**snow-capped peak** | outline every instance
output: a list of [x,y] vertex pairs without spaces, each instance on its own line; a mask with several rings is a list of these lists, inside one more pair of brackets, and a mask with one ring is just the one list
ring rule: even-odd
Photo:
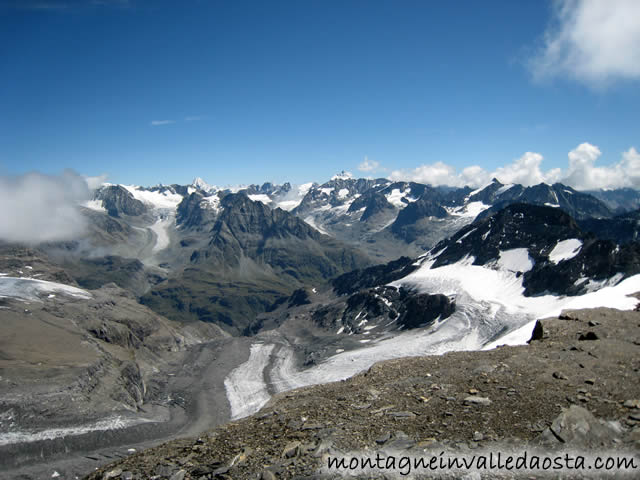
[[344,170],[338,174],[331,177],[331,180],[348,180],[353,178],[353,174]]
[[192,182],[192,186],[196,187],[203,191],[208,192],[212,192],[217,190],[217,187],[210,185],[206,182],[200,177],[196,177]]

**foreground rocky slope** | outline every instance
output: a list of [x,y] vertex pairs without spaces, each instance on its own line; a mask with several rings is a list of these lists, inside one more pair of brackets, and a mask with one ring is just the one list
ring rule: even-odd
[[387,361],[375,365],[366,372],[345,381],[286,392],[276,397],[256,415],[220,427],[199,438],[179,440],[139,453],[91,474],[88,479],[118,478],[123,479],[314,478],[329,456],[359,451],[394,450],[415,456],[448,450],[468,453],[477,449],[498,449],[505,446],[564,450],[594,448],[638,455],[640,445],[640,311],[624,312],[607,308],[566,312],[558,318],[542,320],[536,328],[530,346],[502,347],[490,351],[449,353],[445,355]]

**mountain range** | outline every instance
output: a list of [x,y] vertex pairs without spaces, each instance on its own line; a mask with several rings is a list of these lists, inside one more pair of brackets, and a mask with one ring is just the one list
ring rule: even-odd
[[[630,309],[638,302],[628,295],[640,291],[639,197],[635,191],[580,192],[561,184],[505,185],[495,180],[479,189],[441,187],[383,179],[356,179],[342,172],[323,184],[266,184],[232,188],[213,187],[197,177],[190,185],[137,186],[104,184],[79,208],[87,226],[84,237],[32,246],[0,243],[0,312],[4,341],[0,341],[0,380],[7,383],[0,396],[0,464],[17,468],[33,460],[43,448],[58,456],[67,447],[59,426],[74,425],[75,452],[82,438],[94,447],[168,436],[181,429],[190,432],[253,413],[273,395],[292,388],[343,379],[369,368],[375,360],[482,348],[528,340],[536,320],[571,308],[602,306]],[[113,420],[113,412],[124,412],[120,423],[95,427],[92,418]],[[105,442],[94,432],[120,430]],[[228,405],[215,415],[207,405]],[[46,414],[46,421],[39,423],[33,419]]]

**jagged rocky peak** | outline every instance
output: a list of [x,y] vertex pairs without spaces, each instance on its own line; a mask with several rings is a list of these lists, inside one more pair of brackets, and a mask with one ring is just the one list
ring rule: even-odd
[[200,177],[196,177],[192,182],[191,186],[192,186],[204,192],[210,193],[218,190],[218,188],[209,184]]
[[219,194],[215,193],[205,196],[203,191],[196,191],[185,196],[177,207],[176,214],[176,225],[186,228],[201,230],[206,228],[210,228],[220,211],[220,201]]
[[541,250],[559,241],[571,238],[583,239],[584,235],[573,218],[562,210],[549,207],[517,203],[508,206],[487,218],[477,220],[473,223],[464,227],[451,237],[441,242],[433,248],[432,252],[439,252],[434,267],[455,263],[466,257],[474,257],[474,264],[482,265],[499,258],[501,251],[518,248],[529,248],[533,246]]
[[427,258],[433,260],[431,269],[462,262],[511,271],[523,276],[524,294],[530,296],[550,293],[556,295],[580,295],[597,289],[605,285],[613,285],[625,278],[640,272],[640,246],[637,242],[619,246],[612,241],[599,239],[592,234],[584,232],[572,217],[558,208],[526,204],[512,204],[486,218],[477,220],[434,247]]
[[127,189],[120,185],[105,185],[95,191],[94,199],[101,201],[103,206],[109,215],[113,217],[120,217],[121,215],[134,216],[143,215],[146,211],[146,206],[140,201],[136,199]]

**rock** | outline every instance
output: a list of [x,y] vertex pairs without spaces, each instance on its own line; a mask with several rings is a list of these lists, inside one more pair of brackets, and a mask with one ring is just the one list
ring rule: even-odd
[[588,323],[588,324],[590,327],[594,327],[600,325],[600,323],[596,321],[590,320]]
[[399,411],[397,412],[388,412],[387,414],[395,418],[412,418],[416,417],[416,414],[412,412],[406,411]]
[[484,435],[481,433],[476,431],[473,435],[473,441],[478,442],[478,441],[482,441],[484,439]]
[[469,396],[464,399],[464,403],[466,404],[481,405],[486,406],[491,404],[493,402],[487,397]]
[[538,320],[535,325],[532,334],[531,338],[526,342],[530,344],[532,341],[541,340],[543,339],[543,335],[544,333],[542,323]]
[[475,389],[476,388],[471,388],[470,390],[469,388],[469,393],[473,395],[475,395],[479,393],[479,390]]
[[630,400],[626,400],[623,404],[624,407],[629,408],[633,408],[640,409],[640,400],[638,399],[632,399]]
[[276,475],[272,472],[268,470],[263,470],[260,477],[260,480],[276,480]]
[[560,372],[556,371],[557,372],[553,372],[552,377],[558,379],[562,380],[566,380],[569,378]]
[[585,382],[586,384],[593,385],[595,384],[595,379],[593,379],[589,378],[591,379],[586,379]]
[[391,437],[391,436],[390,432],[385,432],[385,433],[376,438],[375,441],[376,443],[381,445],[387,442]]
[[103,477],[104,480],[119,478],[123,471],[119,468],[116,468],[106,473]]
[[577,340],[581,341],[590,340],[588,341],[598,340],[599,338],[595,332],[591,331],[590,331],[585,334],[581,334]]
[[573,405],[564,411],[553,421],[552,425],[548,428],[537,438],[537,442],[547,446],[561,444],[576,447],[582,447],[593,448],[613,445],[619,441],[621,429],[612,422],[605,422],[593,416],[589,411],[582,407]]
[[283,458],[292,458],[298,456],[300,452],[301,443],[298,441],[294,441],[288,443],[283,450],[282,455]]
[[185,470],[180,470],[176,472],[170,477],[170,480],[184,480],[186,472]]
[[134,476],[132,472],[128,471],[124,471],[120,476],[120,480],[133,480]]

